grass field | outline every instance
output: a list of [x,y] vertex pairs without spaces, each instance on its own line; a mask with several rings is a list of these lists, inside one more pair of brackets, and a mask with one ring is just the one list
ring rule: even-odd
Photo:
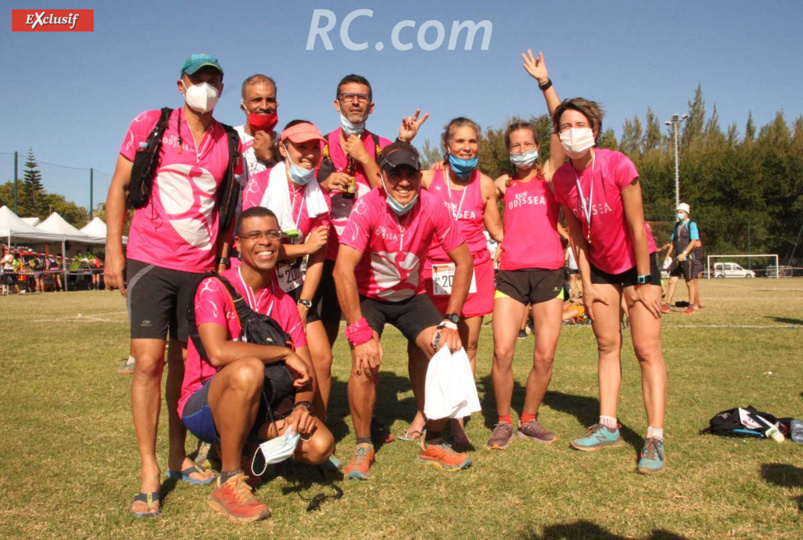
[[[252,525],[233,524],[207,508],[208,485],[166,484],[161,517],[135,521],[127,509],[138,486],[138,459],[128,400],[130,378],[115,372],[120,359],[128,354],[125,304],[118,293],[89,292],[0,297],[0,432],[6,435],[0,447],[0,537],[236,537],[319,538],[408,537],[573,539],[582,538],[803,538],[803,445],[699,435],[709,418],[721,410],[750,404],[776,415],[803,417],[803,279],[704,280],[699,288],[706,308],[691,316],[674,313],[664,318],[663,347],[670,377],[666,437],[668,468],[661,476],[645,477],[634,472],[646,425],[637,366],[626,331],[619,415],[627,447],[589,454],[572,451],[567,443],[596,421],[598,410],[595,342],[589,326],[564,327],[558,349],[553,380],[539,419],[560,437],[554,445],[540,446],[517,439],[507,451],[488,451],[483,447],[495,420],[490,376],[492,345],[490,325],[482,329],[477,379],[485,416],[476,413],[466,429],[476,446],[471,470],[450,474],[416,464],[416,445],[398,441],[379,450],[373,478],[367,482],[338,482],[346,492],[341,500],[324,502],[320,511],[307,513],[290,480],[280,477],[262,486],[256,494],[274,510],[272,519]],[[396,330],[387,330],[383,342],[387,353],[380,380],[378,414],[399,434],[413,418],[413,402],[406,376],[405,345]],[[334,384],[329,423],[339,442],[338,455],[347,462],[355,445],[345,395],[350,358],[342,336],[335,348]],[[534,338],[519,342],[514,365],[517,380],[513,408],[520,414],[524,380],[530,364]],[[314,471],[298,470],[304,497],[331,490]],[[166,459],[166,415],[163,407],[159,453],[163,466]],[[685,299],[685,287],[679,286],[679,299]],[[196,439],[188,437],[188,452]]]

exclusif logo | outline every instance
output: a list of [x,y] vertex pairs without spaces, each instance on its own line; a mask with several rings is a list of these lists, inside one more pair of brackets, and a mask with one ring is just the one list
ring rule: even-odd
[[12,31],[17,32],[94,32],[94,9],[57,9],[53,10],[41,9],[12,9]]

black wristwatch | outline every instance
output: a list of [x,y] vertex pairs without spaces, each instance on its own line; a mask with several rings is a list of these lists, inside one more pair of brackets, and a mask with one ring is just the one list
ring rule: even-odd
[[541,91],[545,91],[551,87],[552,86],[552,82],[551,79],[548,79],[547,82],[546,82],[542,84],[539,83],[539,88]]
[[638,284],[651,284],[653,281],[652,276],[651,274],[647,274],[645,275],[641,275],[637,277],[637,280]]
[[460,316],[457,314],[447,314],[444,316],[444,320],[447,320],[451,322],[456,325],[459,324],[460,320]]
[[300,299],[296,302],[306,307],[307,309],[311,309],[312,305],[312,301],[307,299]]
[[312,412],[312,406],[311,402],[307,401],[300,401],[296,403],[295,402],[293,409],[297,408],[297,407],[301,406],[305,407],[308,411]]
[[222,264],[229,268],[230,265],[230,261],[229,257],[220,257],[218,260],[218,264]]

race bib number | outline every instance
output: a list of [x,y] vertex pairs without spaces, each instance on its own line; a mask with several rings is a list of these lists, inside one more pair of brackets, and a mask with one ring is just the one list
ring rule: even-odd
[[[455,266],[452,262],[445,264],[432,264],[433,294],[438,296],[451,295],[455,271]],[[472,276],[468,294],[477,293],[475,275],[472,269]]]
[[302,285],[302,277],[300,265],[293,265],[283,264],[276,267],[276,277],[279,285],[284,292],[289,293]]

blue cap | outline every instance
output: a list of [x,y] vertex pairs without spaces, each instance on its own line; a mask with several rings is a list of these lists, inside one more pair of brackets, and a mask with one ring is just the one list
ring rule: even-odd
[[224,73],[217,59],[211,55],[203,54],[193,54],[185,59],[182,65],[180,75],[186,74],[191,75],[195,73],[200,69],[206,66],[214,67],[222,73]]

